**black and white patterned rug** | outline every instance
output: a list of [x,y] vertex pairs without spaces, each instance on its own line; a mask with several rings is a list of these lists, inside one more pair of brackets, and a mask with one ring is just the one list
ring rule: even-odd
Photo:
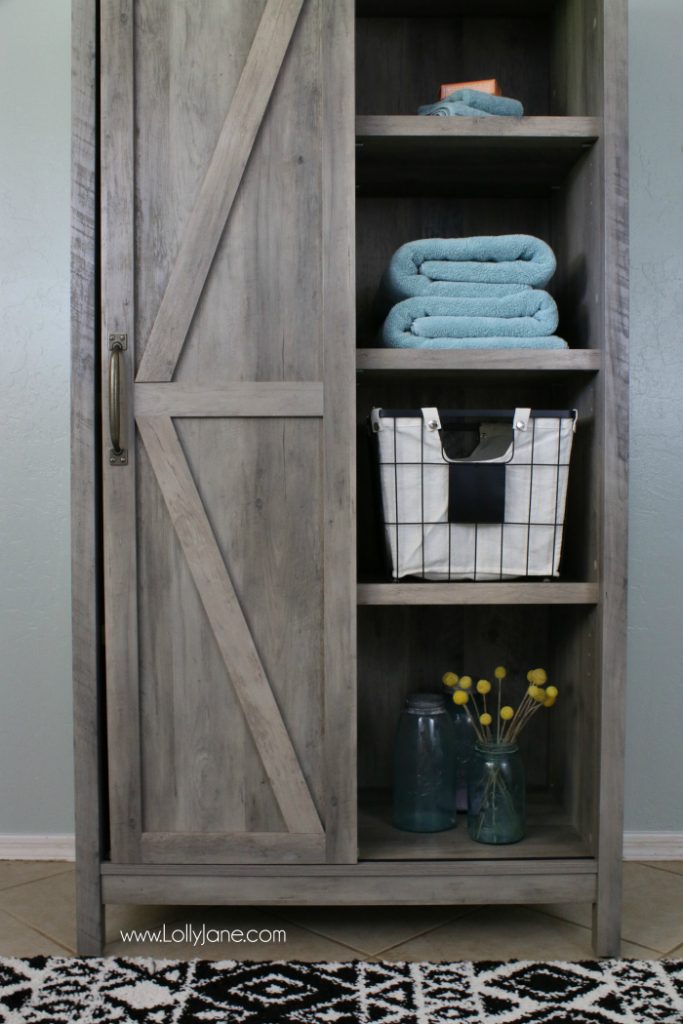
[[183,1024],[442,1024],[449,1021],[482,1024],[679,1024],[683,1021],[683,961],[487,962],[426,963],[354,962],[346,963],[166,961],[146,959],[40,958],[27,959],[0,958],[0,1021],[4,1024]]

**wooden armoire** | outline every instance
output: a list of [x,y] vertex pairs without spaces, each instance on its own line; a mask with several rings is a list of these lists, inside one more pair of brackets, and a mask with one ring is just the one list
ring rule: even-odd
[[[100,952],[105,904],[443,904],[591,902],[597,953],[619,953],[625,652],[628,272],[625,0],[228,0],[73,0],[73,607],[79,950]],[[371,407],[572,408],[579,414],[560,580],[443,583],[389,582],[382,574],[364,422]],[[544,663],[563,697],[528,739],[529,831],[515,847],[488,847],[469,840],[466,828],[422,837],[393,829],[390,812],[391,751],[398,714],[409,691],[434,688],[447,668],[487,676],[501,661],[517,672]],[[559,264],[553,283],[568,351],[434,351],[377,349],[371,302],[392,251],[411,238],[508,233],[535,234],[552,244]],[[525,105],[525,118],[418,118],[417,107],[436,98],[439,83],[491,77]]]

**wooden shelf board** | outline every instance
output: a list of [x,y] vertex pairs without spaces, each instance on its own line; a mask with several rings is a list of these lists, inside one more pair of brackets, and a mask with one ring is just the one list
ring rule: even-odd
[[546,582],[523,581],[519,582],[418,582],[360,583],[357,588],[358,605],[517,605],[532,604],[565,605],[595,605],[598,601],[598,585],[594,583]]
[[[533,859],[590,858],[591,851],[576,829],[569,823],[563,810],[546,796],[531,794],[528,799],[527,817],[528,829],[527,836],[517,844],[498,846],[477,843],[468,836],[465,813],[459,815],[456,829],[438,833],[409,833],[394,828],[391,823],[391,797],[386,790],[361,791],[359,798],[359,856],[361,860],[387,860],[433,861],[456,860],[497,861]],[[498,862],[494,870],[500,871],[502,865]]]
[[357,15],[361,17],[439,17],[473,15],[480,17],[497,16],[516,17],[541,16],[550,14],[556,6],[556,0],[420,0],[362,0],[356,0]]
[[591,149],[601,132],[601,122],[598,118],[578,117],[471,118],[426,117],[415,115],[373,116],[356,117],[357,185],[360,194],[375,195],[447,195],[467,191],[473,194],[490,192],[494,188],[501,194],[538,194],[560,186],[575,163]]
[[597,350],[503,350],[487,351],[465,350],[358,348],[356,355],[357,372],[366,373],[398,374],[461,373],[508,373],[522,372],[530,374],[563,372],[595,373],[601,369],[601,352]]

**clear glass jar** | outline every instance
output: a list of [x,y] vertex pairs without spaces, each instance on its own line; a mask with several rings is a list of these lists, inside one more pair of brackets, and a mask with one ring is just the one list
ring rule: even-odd
[[443,696],[439,694],[414,694],[409,696],[399,721],[395,745],[393,807],[393,824],[400,829],[413,832],[436,832],[456,827],[455,775],[454,770],[456,758],[456,734],[452,719],[447,710]]
[[458,811],[466,811],[468,806],[467,785],[469,764],[472,756],[476,739],[476,734],[470,717],[462,706],[456,705],[452,700],[454,688],[444,686],[443,690],[447,709],[455,727],[456,737],[456,759],[455,763],[456,807]]
[[525,779],[523,762],[517,744],[484,744],[476,743],[469,767],[468,786],[468,831],[471,838],[478,842],[490,844],[502,844],[515,843],[525,836]]

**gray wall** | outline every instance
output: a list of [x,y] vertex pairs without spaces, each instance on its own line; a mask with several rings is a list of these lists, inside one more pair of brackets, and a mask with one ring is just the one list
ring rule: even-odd
[[630,615],[627,775],[627,829],[683,831],[683,746],[680,728],[683,717],[683,426],[683,126],[679,100],[683,92],[683,3],[679,0],[630,0],[630,47],[632,347],[632,385]]
[[[69,0],[0,0],[0,305],[3,312],[0,381],[0,833],[58,833],[72,830],[68,559],[68,295],[69,94]],[[683,718],[683,620],[679,595],[683,592],[683,540],[679,526],[683,504],[683,461],[675,446],[683,447],[683,136],[681,125],[683,5],[680,0],[631,0],[632,245],[633,317],[631,605],[626,827],[630,830],[683,831],[683,758],[680,723]]]
[[0,342],[0,833],[63,833],[72,831],[72,791],[69,572],[69,319],[69,240],[70,0],[0,0],[0,309],[3,315]]

